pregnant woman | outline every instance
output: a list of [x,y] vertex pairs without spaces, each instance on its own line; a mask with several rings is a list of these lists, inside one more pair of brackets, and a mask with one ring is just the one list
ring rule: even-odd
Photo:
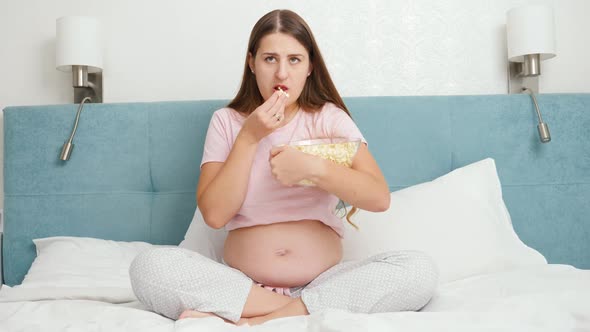
[[[352,119],[333,83],[310,29],[301,17],[289,10],[275,10],[262,17],[254,26],[250,36],[241,86],[236,96],[227,107],[216,111],[211,119],[205,143],[197,192],[197,203],[207,225],[214,228],[224,227],[229,231],[225,244],[222,262],[216,262],[188,250],[176,248],[160,248],[140,254],[131,265],[130,272],[133,288],[139,300],[154,311],[173,319],[215,315],[234,323],[255,325],[274,318],[309,314],[325,309],[338,309],[365,313],[418,310],[428,303],[437,285],[437,271],[430,258],[417,251],[386,252],[360,261],[342,262],[343,220],[336,215],[336,207],[341,199],[356,208],[372,211],[386,211],[391,203],[388,184],[368,148],[366,140]],[[358,139],[361,143],[350,168],[297,150],[285,144],[299,140],[335,137]],[[311,181],[312,186],[297,185],[302,180]]]

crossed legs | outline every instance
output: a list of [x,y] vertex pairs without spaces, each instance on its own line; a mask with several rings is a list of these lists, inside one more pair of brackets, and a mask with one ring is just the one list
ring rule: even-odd
[[258,286],[242,272],[211,260],[191,251],[175,248],[165,248],[142,253],[132,263],[130,269],[131,284],[138,299],[152,310],[172,319],[210,316],[215,315],[233,323],[255,325],[274,318],[303,315],[328,308],[346,310],[352,312],[369,313],[419,310],[430,300],[438,283],[438,271],[430,258],[420,252],[410,251],[387,252],[359,261],[341,263],[322,273],[302,290],[300,298],[291,298]]
[[[235,324],[240,325],[244,324],[255,325],[260,324],[268,320],[283,317],[302,315],[308,314],[308,311],[300,298],[293,298],[270,291],[255,284],[252,284],[242,312],[240,320]],[[205,317],[218,316],[212,313],[206,313],[188,309],[181,313],[178,319],[191,318],[200,318]],[[225,319],[226,322],[231,322]]]

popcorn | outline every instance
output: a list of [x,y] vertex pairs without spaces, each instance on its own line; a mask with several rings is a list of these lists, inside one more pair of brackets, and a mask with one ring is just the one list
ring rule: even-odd
[[[337,139],[313,140],[308,141],[292,142],[290,145],[294,148],[305,153],[321,157],[322,158],[347,167],[351,167],[354,156],[356,153],[360,144],[360,139],[350,141],[346,139],[338,138]],[[298,183],[304,186],[314,186],[315,184],[311,180],[304,179]],[[332,141],[332,143],[320,143],[323,141]]]
[[285,90],[284,92],[280,86],[276,88],[278,89],[278,91],[282,94],[286,95],[288,99],[289,95]]

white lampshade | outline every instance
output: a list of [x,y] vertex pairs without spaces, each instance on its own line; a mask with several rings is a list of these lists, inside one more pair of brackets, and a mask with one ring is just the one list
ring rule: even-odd
[[71,71],[71,66],[75,65],[84,66],[88,66],[88,73],[94,73],[102,71],[102,54],[103,48],[101,28],[100,23],[96,18],[79,16],[69,16],[57,19],[56,24],[56,34],[57,38],[56,47],[56,69],[63,71]]
[[549,59],[556,56],[555,45],[554,17],[552,8],[546,5],[525,5],[525,6],[514,8],[507,12],[507,25],[506,23],[507,36],[508,60],[514,62],[523,62],[523,56],[529,54],[540,54],[540,60]]

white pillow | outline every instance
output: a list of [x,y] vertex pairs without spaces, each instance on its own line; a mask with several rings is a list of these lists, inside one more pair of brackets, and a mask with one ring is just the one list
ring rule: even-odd
[[381,252],[395,250],[420,250],[432,256],[439,267],[441,283],[452,281],[479,274],[500,271],[523,266],[547,264],[546,260],[540,253],[524,244],[514,232],[509,214],[503,201],[500,183],[497,174],[494,160],[489,158],[455,170],[430,182],[420,184],[391,193],[391,206],[386,212],[376,213],[360,210],[350,219],[360,227],[358,231],[353,228],[344,220],[346,233],[343,243],[345,261],[364,258]]
[[197,206],[192,220],[186,233],[183,241],[179,245],[179,247],[191,250],[216,261],[221,263],[223,256],[223,248],[227,232],[224,227],[217,229],[212,228],[207,225],[198,207]]
[[63,236],[34,239],[37,255],[21,285],[13,287],[11,296],[40,296],[44,299],[55,298],[75,298],[109,300],[116,302],[127,302],[136,300],[131,287],[129,275],[129,266],[136,255],[143,251],[156,247],[161,247],[144,242],[125,242],[83,237],[67,237]]

